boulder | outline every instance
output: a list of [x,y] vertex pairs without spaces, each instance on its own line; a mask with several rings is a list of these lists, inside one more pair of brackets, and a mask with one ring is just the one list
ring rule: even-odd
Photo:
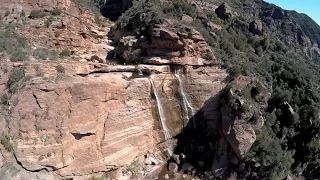
[[232,11],[230,6],[226,3],[222,3],[215,11],[215,12],[219,18],[224,19],[224,20],[228,19],[232,17]]
[[150,155],[152,154],[147,154],[147,155],[144,162],[146,166],[147,165],[157,165],[158,163],[157,159],[155,159],[155,158]]
[[211,22],[207,22],[206,25],[211,31],[216,30],[220,30],[223,28],[221,26]]
[[263,35],[263,31],[262,22],[259,20],[255,20],[251,22],[249,26],[249,31],[256,35],[260,35],[259,36]]
[[152,45],[155,47],[162,48],[167,47],[165,48],[176,49],[182,49],[183,45],[183,43],[179,40],[179,36],[174,32],[166,28],[162,27],[157,27],[159,28],[155,28],[152,30],[151,39]]
[[263,126],[264,120],[261,112],[262,112],[267,105],[267,100],[270,95],[265,87],[257,80],[253,78],[241,76],[236,78],[230,83],[228,88],[225,93],[221,109],[222,121],[222,131],[228,142],[231,146],[234,152],[238,157],[240,159],[247,153],[256,139],[256,135],[255,130],[259,130]]
[[178,172],[178,165],[176,163],[172,162],[170,162],[168,166],[168,168],[169,172],[173,172],[174,173]]
[[180,156],[179,155],[175,155],[175,153],[172,157],[172,159],[173,159],[175,163],[179,165],[180,163]]
[[187,15],[183,15],[181,18],[181,22],[184,23],[189,24],[193,22],[193,18]]
[[91,56],[90,60],[93,62],[106,63],[106,60],[96,55],[92,55],[94,56]]
[[129,50],[135,46],[137,41],[139,40],[134,36],[124,36],[126,37],[122,37],[119,42],[115,50],[116,52],[117,57],[123,58],[123,55],[125,51]]

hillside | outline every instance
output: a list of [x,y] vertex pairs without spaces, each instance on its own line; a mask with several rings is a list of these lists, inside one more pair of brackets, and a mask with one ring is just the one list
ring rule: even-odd
[[[253,1],[226,1],[231,6],[225,5],[219,13],[214,7],[218,7],[222,1],[211,1],[204,2],[196,1],[186,2],[177,0],[167,4],[157,4],[157,0],[149,4],[137,4],[122,15],[116,23],[115,29],[134,36],[152,36],[148,30],[153,28],[157,23],[171,19],[178,20],[173,22],[175,27],[192,26],[202,34],[213,50],[217,60],[232,74],[258,77],[268,88],[272,94],[264,113],[265,125],[258,133],[258,138],[249,152],[243,160],[246,166],[244,173],[239,166],[230,169],[238,173],[238,178],[252,179],[261,178],[281,179],[291,173],[297,176],[302,175],[309,179],[319,178],[320,165],[317,160],[319,155],[319,119],[318,115],[319,109],[319,50],[318,46],[320,29],[318,25],[306,15],[297,13],[293,11],[287,11],[259,0]],[[141,13],[145,13],[138,27],[135,19]],[[183,32],[182,28],[172,30],[176,32]],[[159,9],[155,9],[154,3]]]
[[3,0],[0,10],[0,141],[0,178],[20,180],[24,178],[43,180],[72,179],[76,180],[101,179],[225,179],[320,179],[320,27],[307,15],[285,10],[261,0],[120,0],[46,0],[38,2],[32,0],[18,1]]

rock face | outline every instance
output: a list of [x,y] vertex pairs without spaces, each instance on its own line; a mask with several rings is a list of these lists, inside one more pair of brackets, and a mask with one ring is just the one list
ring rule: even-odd
[[[16,139],[17,147],[16,156],[26,169],[33,170],[38,170],[44,168],[51,170],[55,170],[59,169],[59,174],[63,176],[82,175],[86,175],[95,172],[101,172],[130,163],[135,157],[140,155],[148,149],[152,149],[155,143],[153,139],[153,127],[152,100],[150,96],[150,85],[148,79],[137,79],[130,82],[125,79],[131,77],[131,73],[111,73],[113,74],[91,75],[85,78],[79,77],[72,78],[72,84],[68,81],[57,84],[43,84],[40,86],[31,88],[31,91],[22,92],[20,103],[16,106],[17,110],[12,116],[16,121],[11,122],[12,134],[13,138]],[[19,120],[22,116],[26,116],[23,120]],[[32,104],[26,103],[34,101]],[[19,133],[20,130],[25,133]]]
[[25,179],[40,180],[59,180],[53,174],[46,172],[30,172],[24,169],[19,165],[13,162],[7,162],[7,163],[3,165],[0,169],[1,180],[21,180]]
[[[55,63],[31,64],[26,69],[27,75],[34,77],[24,90],[15,95],[18,101],[12,113],[12,118],[10,124],[10,134],[16,146],[15,155],[24,168],[34,171],[44,169],[56,172],[59,176],[67,177],[82,176],[105,171],[130,164],[136,158],[155,148],[158,143],[163,141],[164,137],[157,113],[157,104],[151,95],[153,91],[148,77],[135,77],[129,68],[106,66],[97,69],[87,64],[64,63],[65,73],[62,79],[55,82],[50,80],[56,78]],[[225,86],[223,82],[226,76],[225,72],[216,67],[207,67],[195,68],[191,66],[176,70],[181,77],[184,88],[188,94],[193,95],[187,98],[196,112],[209,97],[221,91]],[[167,125],[172,136],[180,132],[182,127],[182,109],[176,96],[179,86],[176,75],[170,72],[170,67],[164,68],[149,66],[141,66],[140,69],[151,72],[157,70],[161,74],[155,74],[151,76],[160,100],[163,105]],[[35,66],[44,70],[44,77],[49,78],[49,82],[33,75],[36,73]],[[212,119],[213,112],[219,112],[219,110],[206,109],[202,112]],[[101,74],[103,68],[110,69]],[[208,74],[203,77],[199,74]],[[123,72],[114,72],[118,70]]]
[[[102,29],[95,21],[94,16],[90,11],[70,0],[45,0],[41,1],[27,0],[22,1],[16,0],[3,0],[0,8],[1,22],[5,24],[19,24],[25,28],[18,28],[14,31],[23,37],[27,37],[29,43],[34,49],[38,49],[38,51],[46,50],[54,52],[58,52],[58,54],[64,50],[71,50],[72,56],[67,59],[78,60],[83,59],[90,60],[90,57],[95,55],[100,57],[102,59],[106,59],[106,52],[113,48],[109,46],[106,38],[104,38],[110,28],[110,24],[105,23],[101,20],[101,25],[106,25]],[[57,9],[61,10],[61,14],[51,18],[52,23],[46,25],[46,22],[50,20],[51,15],[50,11]],[[44,16],[44,17],[32,19],[28,17],[32,11],[41,12]],[[9,16],[4,16],[2,13],[8,12]],[[26,14],[23,16],[20,14]]]
[[218,16],[220,18],[225,20],[231,18],[232,16],[232,11],[230,6],[226,3],[222,3],[215,11],[215,12]]
[[262,112],[265,107],[266,109],[268,98],[270,95],[265,87],[260,83],[256,80],[248,77],[239,76],[241,77],[235,79],[226,90],[224,97],[223,105],[221,109],[222,117],[222,129],[223,133],[227,140],[230,144],[233,150],[239,158],[242,158],[256,140],[256,135],[254,131],[259,129],[263,126],[264,120],[262,116]]
[[[79,60],[86,63],[72,62],[57,63],[53,62],[44,62],[38,63],[34,60],[27,64],[15,64],[8,69],[25,66],[26,76],[32,78],[26,82],[25,87],[12,96],[13,106],[10,113],[9,133],[14,143],[14,154],[16,159],[26,171],[47,171],[56,175],[61,179],[72,178],[82,178],[116,169],[122,175],[122,168],[129,165],[138,157],[148,154],[142,163],[149,166],[162,164],[149,152],[159,152],[159,154],[170,154],[175,137],[184,130],[191,135],[190,144],[186,143],[185,150],[190,153],[204,154],[208,152],[216,152],[213,168],[216,174],[222,173],[228,166],[229,159],[237,165],[237,157],[241,158],[248,150],[255,140],[255,131],[264,124],[259,111],[265,102],[262,95],[264,91],[257,93],[253,91],[254,99],[244,100],[238,89],[243,90],[250,86],[251,90],[261,85],[255,81],[245,78],[235,80],[232,87],[224,97],[223,93],[227,83],[227,73],[215,65],[219,63],[203,37],[197,30],[185,26],[175,27],[173,22],[166,20],[160,24],[156,24],[145,33],[137,31],[112,33],[120,35],[116,41],[114,54],[132,65],[106,65],[105,54],[111,48],[107,45],[108,39],[93,37],[105,35],[109,27],[103,30],[95,24],[91,14],[69,0],[45,1],[37,2],[29,0],[21,2],[23,7],[17,1],[4,1],[8,4],[13,2],[11,15],[3,19],[4,22],[21,22],[17,15],[25,11],[27,16],[34,10],[50,11],[57,7],[63,11],[63,16],[57,16],[50,26],[46,28],[42,25],[50,16],[30,20],[30,26],[18,32],[30,37],[30,44],[36,48],[41,47],[56,50],[70,49],[73,53],[72,60]],[[104,14],[115,19],[131,5],[132,1],[99,0]],[[170,171],[176,172],[180,169],[191,174],[196,167],[187,161],[184,155],[182,159],[176,158],[174,163],[169,164]],[[227,19],[231,17],[231,8],[226,4],[222,4],[216,11],[220,18]],[[28,177],[25,170],[13,175],[5,173],[4,177],[14,179],[20,176]],[[31,174],[29,179],[54,179],[53,175],[45,176]],[[202,168],[210,164],[210,160],[204,158],[195,162]],[[6,89],[5,81],[7,75],[0,73],[1,91]],[[259,108],[252,108],[247,112],[239,112],[245,103]],[[214,31],[222,28],[212,23],[207,25]],[[191,17],[183,16],[182,20],[192,22]],[[228,142],[233,150],[232,157],[228,151]],[[58,64],[63,67],[64,73],[57,71]],[[223,137],[220,138],[220,124],[222,124]],[[225,98],[225,104],[220,104],[221,97]],[[1,168],[7,173],[9,167],[5,166]],[[136,17],[138,22],[145,16]],[[215,150],[215,142],[220,142]],[[251,118],[256,116],[257,111],[257,116],[252,123]],[[92,61],[87,63],[84,59]]]
[[263,35],[263,31],[262,22],[258,20],[254,20],[256,21],[252,21],[249,25],[249,28],[250,32],[251,32],[256,35],[260,35],[259,36]]
[[[190,65],[208,65],[217,64],[217,60],[214,56],[212,51],[200,33],[192,28],[188,27],[183,27],[183,29],[179,31],[173,28],[168,24],[161,24],[163,25],[158,25],[152,29],[151,33],[149,38],[142,36],[139,37],[130,35],[121,37],[116,47],[117,55],[122,58],[129,63],[135,63],[160,64],[167,64]],[[138,51],[143,53],[139,54],[135,57],[130,59],[124,57],[125,54],[134,54]]]

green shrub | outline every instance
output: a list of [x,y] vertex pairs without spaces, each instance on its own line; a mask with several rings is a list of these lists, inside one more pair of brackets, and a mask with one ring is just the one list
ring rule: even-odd
[[33,56],[38,59],[45,60],[55,60],[59,58],[59,54],[55,51],[53,51],[43,48],[39,49],[37,49],[33,52]]
[[10,15],[10,11],[6,11],[4,17],[5,15],[5,17]]
[[73,0],[73,2],[74,2],[78,5],[82,7],[92,11],[94,13],[95,13],[99,12],[99,8],[98,7],[99,3],[98,2],[100,1],[86,0]]
[[11,141],[9,135],[2,134],[0,139],[1,139],[0,141],[3,146],[5,149],[6,150],[9,152],[11,152],[13,149],[13,144],[12,146]]
[[244,103],[241,107],[241,112],[244,113],[249,111],[250,110],[250,106],[248,104]]
[[58,73],[64,73],[65,72],[65,68],[60,64],[56,66],[56,69]]
[[26,17],[25,11],[23,9],[20,14],[20,17]]
[[137,50],[131,50],[133,51],[128,50],[123,53],[123,58],[126,62],[131,63],[139,63],[140,59],[141,51],[140,49],[135,49]]
[[251,88],[251,97],[255,97],[259,94],[261,93],[261,87],[259,86],[255,86]]
[[55,37],[57,38],[63,33],[61,31],[55,31]]
[[241,67],[237,65],[233,67],[228,69],[227,72],[229,73],[230,77],[235,78],[239,77],[242,73],[241,72]]
[[95,13],[94,19],[96,24],[100,26],[102,26],[102,21],[100,17],[100,15],[96,14]]
[[9,105],[9,101],[10,99],[7,93],[6,93],[2,95],[1,98],[1,104],[3,105],[7,105],[5,106]]
[[45,22],[45,25],[48,29],[50,27],[54,19],[51,15]]
[[318,139],[314,139],[309,143],[307,144],[309,145],[307,145],[310,151],[314,153],[319,153],[320,151],[320,140]]
[[138,160],[136,160],[132,162],[126,169],[126,171],[131,172],[133,177],[137,177],[138,176],[140,172],[138,171],[140,171],[139,164]]
[[22,51],[24,50],[18,49],[17,51],[13,52],[10,56],[10,60],[13,62],[24,61],[28,61],[30,60],[27,52]]
[[29,48],[27,40],[27,38],[21,36],[15,33],[16,29],[20,27],[19,25],[12,24],[6,26],[4,31],[0,32],[0,52],[1,52],[5,51],[9,56],[11,60],[12,61],[16,62],[17,61],[28,61],[29,59]]
[[11,71],[6,85],[9,90],[10,93],[15,93],[18,89],[20,86],[22,82],[25,78],[25,71],[23,67],[16,67],[18,68],[13,68]]
[[253,156],[256,162],[260,163],[259,173],[261,178],[262,177],[273,179],[283,179],[287,175],[290,170],[290,168],[294,161],[292,153],[288,151],[283,150],[279,141],[279,139],[272,137],[272,132],[265,127],[263,127],[260,133],[257,138],[257,140],[254,144],[246,158]]
[[270,113],[267,113],[266,116],[266,122],[270,124],[270,125],[274,125],[277,119],[277,117],[274,112]]
[[33,19],[42,18],[46,16],[46,13],[43,12],[39,10],[32,10],[29,16],[29,18]]
[[51,15],[56,16],[57,16],[61,15],[62,11],[60,9],[56,8],[55,9],[51,11]]
[[163,6],[162,4],[163,12],[166,14],[168,14],[177,18],[179,18],[183,15],[185,14],[195,18],[196,16],[197,18],[197,12],[196,8],[191,5],[192,4],[185,2],[187,1],[181,0],[173,0],[171,5]]
[[36,72],[36,76],[41,77],[45,76],[44,75],[44,72],[39,70],[39,71]]
[[67,57],[73,54],[72,53],[70,50],[66,49],[64,50],[59,54],[61,58]]

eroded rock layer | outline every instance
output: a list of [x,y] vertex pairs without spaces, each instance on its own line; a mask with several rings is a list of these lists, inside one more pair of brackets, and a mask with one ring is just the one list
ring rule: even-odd
[[[12,118],[10,123],[11,135],[16,144],[15,155],[24,168],[34,171],[44,169],[57,171],[60,176],[68,177],[85,175],[109,170],[130,164],[135,158],[155,148],[157,144],[165,140],[158,116],[149,78],[153,79],[157,91],[160,95],[160,100],[164,106],[166,122],[172,136],[178,134],[182,130],[181,107],[176,93],[179,85],[175,75],[168,66],[140,66],[145,71],[154,71],[158,69],[158,74],[138,76],[127,67],[128,72],[121,66],[107,66],[103,68],[120,69],[124,72],[114,72],[98,73],[92,64],[62,64],[67,70],[62,78],[60,73],[55,77],[55,70],[54,63],[48,64],[35,64],[27,67],[26,72],[30,75],[35,72],[35,67],[45,69],[44,77],[50,78],[54,77],[61,79],[55,79],[55,82],[45,81],[38,77],[33,78],[23,91],[16,95],[17,103],[12,113]],[[182,77],[186,91],[191,93],[187,97],[195,110],[200,109],[206,99],[219,92],[224,86],[225,72],[215,67],[204,67],[196,68],[191,66],[180,69],[177,73]],[[201,78],[197,78],[197,74],[209,73]],[[211,109],[204,112],[208,114],[212,113]]]

